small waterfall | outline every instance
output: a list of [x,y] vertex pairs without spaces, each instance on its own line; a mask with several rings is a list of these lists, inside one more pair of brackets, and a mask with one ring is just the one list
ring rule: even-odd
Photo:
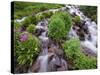
[[[83,41],[82,39],[81,44],[82,46],[88,48],[93,52],[96,54],[97,54],[97,26],[95,22],[94,21],[90,21],[92,20],[86,16],[80,11],[78,6],[74,6],[66,5],[66,8],[68,8],[69,13],[73,15],[74,14],[78,16],[80,16],[81,21],[84,21],[85,22],[84,27],[88,27],[86,28],[88,32],[88,34],[85,34],[85,40]],[[69,33],[69,37],[71,38],[74,37],[80,38],[79,37],[76,32],[77,32],[78,28],[79,27],[75,27],[76,29],[75,31],[72,27]]]
[[43,32],[42,32],[40,36],[39,37],[39,38],[41,42],[41,49],[42,51],[40,55],[38,60],[40,61],[40,67],[39,72],[46,72],[47,71],[48,59],[48,46],[49,40],[47,36],[46,35],[47,31],[47,27],[48,23],[47,20],[45,20],[40,22],[39,22],[36,28],[43,29],[45,31]]

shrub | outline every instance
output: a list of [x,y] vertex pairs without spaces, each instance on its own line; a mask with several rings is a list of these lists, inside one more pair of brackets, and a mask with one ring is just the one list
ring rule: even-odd
[[35,32],[36,29],[34,24],[32,24],[27,27],[27,31],[31,33]]
[[27,19],[26,17],[24,21],[22,21],[22,25],[26,27],[27,27],[31,24],[36,24],[37,23],[36,16],[28,16]]
[[59,18],[56,18],[50,22],[49,27],[49,33],[48,31],[49,36],[55,40],[59,41],[61,38],[62,40],[62,36],[63,38],[66,34],[65,33],[65,25],[63,21]]
[[67,12],[58,12],[56,13],[50,18],[49,27],[48,35],[54,39],[59,41],[60,40],[61,40],[64,36],[65,38],[68,33],[71,27],[71,18]]
[[38,14],[36,17],[37,22],[38,21],[42,21],[41,20],[45,19],[45,16],[42,14]]
[[17,58],[18,64],[25,65],[23,64],[27,64],[31,65],[33,60],[36,58],[39,53],[39,48],[40,46],[39,41],[36,37],[31,35],[27,32],[22,32],[24,33],[19,34],[19,37],[18,35],[14,38],[16,38],[15,41],[15,53]]
[[64,51],[67,58],[68,57],[70,59],[76,59],[80,53],[80,43],[78,39],[71,39],[67,41],[63,44]]
[[74,38],[73,38],[69,40],[64,43],[63,46],[65,55],[68,59],[68,60],[72,67],[72,69],[89,69],[96,68],[96,66],[97,62],[95,57],[89,57],[85,55],[83,55],[85,54],[81,52],[80,43],[78,39]]
[[66,35],[68,33],[71,27],[72,23],[72,19],[69,13],[67,12],[59,12],[55,13],[51,18],[51,21],[57,17],[58,18],[60,18],[64,21],[65,25]]
[[96,69],[97,67],[97,61],[95,57],[90,57],[83,55],[79,55],[81,56],[77,59],[76,59],[74,64],[75,64],[73,68],[76,69]]

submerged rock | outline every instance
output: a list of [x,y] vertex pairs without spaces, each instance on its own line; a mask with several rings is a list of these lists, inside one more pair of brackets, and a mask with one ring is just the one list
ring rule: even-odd
[[42,32],[46,31],[42,29],[36,29],[35,34],[38,36],[42,34]]

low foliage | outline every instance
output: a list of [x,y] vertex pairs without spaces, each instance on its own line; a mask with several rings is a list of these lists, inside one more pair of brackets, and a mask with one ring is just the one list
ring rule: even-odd
[[15,46],[14,50],[15,48],[15,54],[17,58],[18,64],[25,65],[23,64],[27,64],[31,65],[33,60],[34,59],[38,56],[39,52],[39,49],[40,45],[39,41],[36,37],[31,35],[27,32],[20,33],[16,32],[15,37],[15,43],[14,48]]
[[14,29],[19,29],[21,26],[22,25],[18,22],[13,21],[14,25]]
[[27,19],[26,17],[24,21],[22,21],[22,25],[26,27],[27,27],[31,24],[36,24],[37,23],[36,16],[28,16]]
[[58,40],[62,39],[62,37],[64,37],[66,35],[65,30],[65,25],[63,21],[59,18],[56,18],[50,22],[49,27],[49,33],[48,31],[49,36],[55,40],[60,41]]
[[81,19],[80,21],[80,16],[75,16],[74,21],[74,22],[79,23],[80,23]]
[[27,31],[31,33],[34,33],[36,29],[34,24],[32,24],[27,27]]
[[70,15],[66,12],[58,12],[54,14],[51,18],[49,24],[49,28],[48,35],[54,39],[58,41],[60,41],[64,36],[65,38],[68,33],[71,27],[71,19]]
[[[50,9],[55,9],[60,8],[64,6],[63,4],[57,4],[43,3],[29,2],[21,2],[15,1],[14,4],[14,17],[15,19],[24,17],[25,16],[29,16],[29,15],[34,13],[35,14],[39,12],[44,11]],[[12,16],[13,17],[13,13]],[[12,18],[12,19],[13,19],[14,18]]]
[[73,38],[69,40],[64,43],[63,46],[65,55],[68,59],[68,60],[72,67],[72,69],[95,69],[97,64],[96,58],[94,57],[89,57],[85,55],[83,55],[85,54],[81,52],[80,43],[78,39],[74,38]]

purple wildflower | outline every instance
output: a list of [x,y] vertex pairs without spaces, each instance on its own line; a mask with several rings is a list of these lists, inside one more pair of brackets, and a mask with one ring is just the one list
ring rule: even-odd
[[28,34],[22,34],[20,37],[20,41],[23,42],[27,40],[28,38]]

